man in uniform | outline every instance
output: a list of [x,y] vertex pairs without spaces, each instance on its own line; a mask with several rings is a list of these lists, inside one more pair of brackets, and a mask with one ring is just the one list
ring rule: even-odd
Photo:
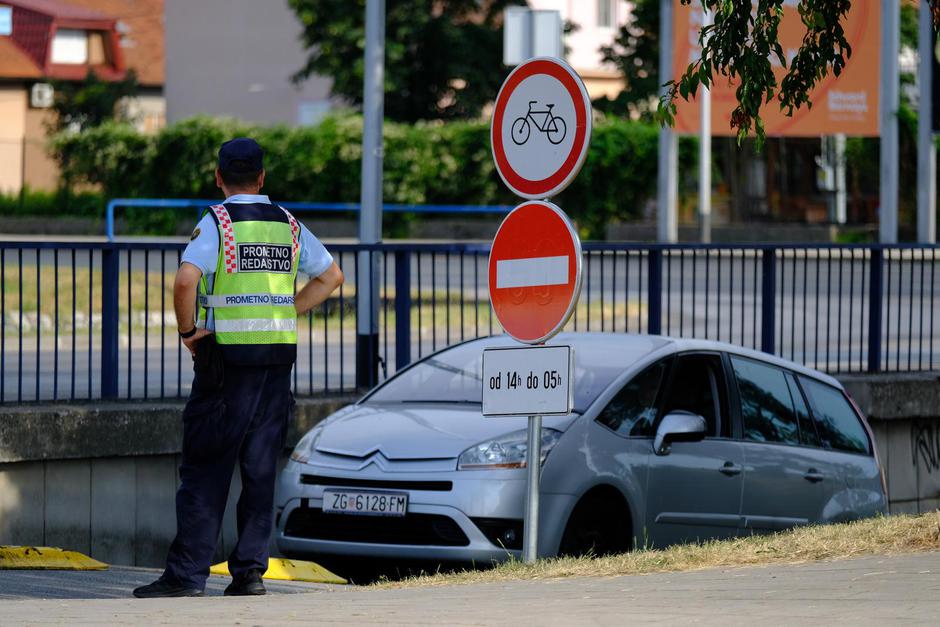
[[[254,139],[236,138],[220,146],[215,182],[227,198],[223,204],[213,206],[198,224],[184,252],[174,285],[174,303],[181,340],[194,357],[194,378],[191,394],[183,414],[183,447],[179,489],[176,496],[177,534],[169,550],[165,572],[156,582],[136,589],[133,594],[139,598],[202,596],[217,541],[234,468],[238,461],[243,486],[237,507],[238,542],[227,560],[233,580],[225,595],[256,595],[266,593],[260,576],[267,570],[277,463],[285,443],[287,424],[293,405],[290,374],[296,358],[296,319],[327,299],[344,280],[341,271],[321,243],[289,213],[259,193],[264,183],[263,152]],[[298,270],[313,278],[295,295],[295,280]]]

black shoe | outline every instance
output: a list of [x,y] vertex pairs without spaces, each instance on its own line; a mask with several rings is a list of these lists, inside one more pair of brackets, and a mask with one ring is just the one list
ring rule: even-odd
[[233,581],[224,591],[224,596],[251,596],[266,595],[266,590],[262,581],[261,572],[257,570],[252,570],[238,577],[233,577]]
[[187,587],[179,584],[173,584],[162,580],[158,580],[150,584],[136,588],[133,592],[133,595],[138,598],[156,598],[179,597],[199,597],[204,596],[204,592],[200,589]]

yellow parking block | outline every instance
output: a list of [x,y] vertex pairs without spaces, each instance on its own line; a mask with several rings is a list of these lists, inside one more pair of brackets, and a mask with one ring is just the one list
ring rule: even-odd
[[[347,581],[313,562],[293,560],[281,558],[270,558],[268,569],[262,577],[272,580],[299,581],[317,583],[346,584]],[[226,561],[210,567],[210,574],[230,576]]]
[[50,547],[0,546],[0,569],[13,570],[106,570],[110,567],[104,563],[77,552]]

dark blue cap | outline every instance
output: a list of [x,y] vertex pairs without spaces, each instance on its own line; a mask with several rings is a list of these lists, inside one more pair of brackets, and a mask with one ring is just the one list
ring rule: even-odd
[[218,166],[221,171],[238,174],[260,172],[263,168],[263,151],[258,143],[250,138],[240,137],[223,143],[218,152]]

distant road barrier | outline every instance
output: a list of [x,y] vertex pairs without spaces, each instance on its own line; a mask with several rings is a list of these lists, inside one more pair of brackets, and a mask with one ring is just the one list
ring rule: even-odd
[[[108,241],[114,241],[115,235],[114,229],[115,209],[120,208],[203,209],[221,201],[217,199],[169,199],[117,198],[109,201],[106,208],[106,234]],[[513,208],[508,205],[462,205],[440,204],[404,204],[388,203],[383,206],[383,211],[397,213],[425,213],[470,215],[475,214],[505,214]],[[302,212],[358,212],[360,207],[359,203],[295,202],[278,202],[279,205],[291,211]]]

